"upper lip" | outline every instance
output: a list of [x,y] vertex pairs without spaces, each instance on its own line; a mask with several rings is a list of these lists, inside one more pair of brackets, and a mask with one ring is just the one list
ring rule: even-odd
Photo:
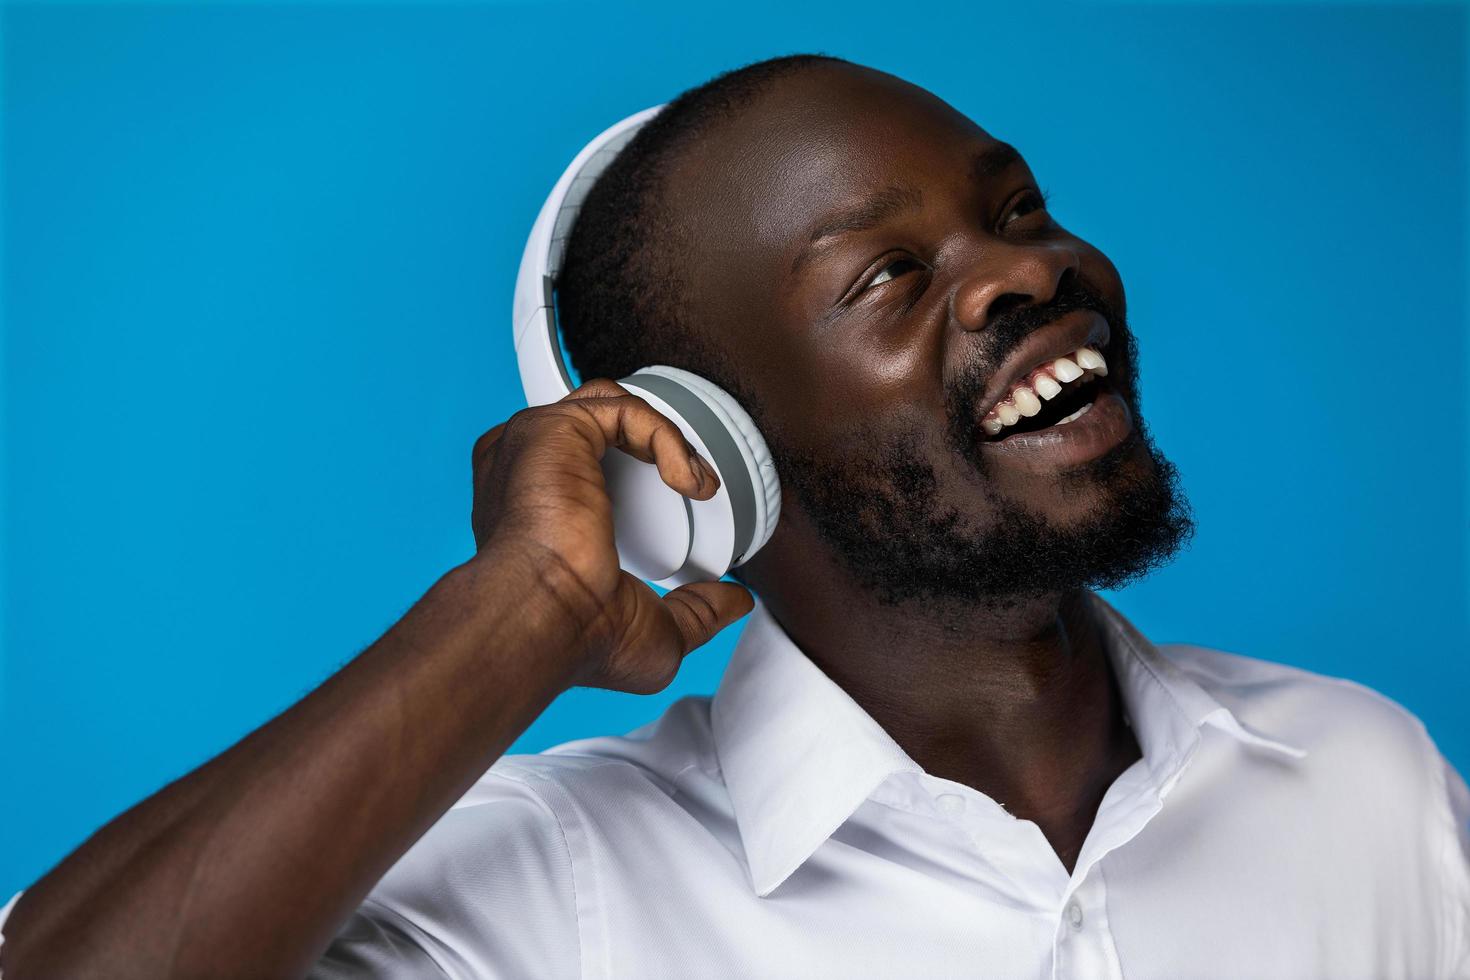
[[987,387],[977,419],[983,419],[1010,391],[1014,386],[1037,368],[1087,345],[1100,350],[1110,342],[1110,325],[1101,314],[1091,310],[1077,310],[1069,313],[1031,333],[1015,351],[996,371]]

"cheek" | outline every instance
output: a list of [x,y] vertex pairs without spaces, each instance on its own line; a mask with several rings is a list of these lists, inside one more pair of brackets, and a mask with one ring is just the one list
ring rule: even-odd
[[762,379],[770,379],[772,416],[796,421],[789,427],[792,440],[816,451],[851,442],[859,432],[866,438],[893,438],[902,432],[906,444],[942,439],[945,423],[942,354],[935,330],[920,325],[916,317],[884,316],[881,304],[851,310],[836,319],[823,319],[822,310],[807,309],[811,302],[806,290],[792,290],[777,300],[776,327],[752,351],[762,367]]
[[901,330],[897,324],[864,323],[854,315],[842,323],[825,327],[814,342],[810,360],[829,398],[844,410],[878,416],[930,412],[943,404],[942,376],[937,350],[926,330]]

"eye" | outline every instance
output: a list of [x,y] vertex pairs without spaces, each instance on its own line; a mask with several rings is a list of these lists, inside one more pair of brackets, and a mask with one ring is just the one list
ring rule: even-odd
[[865,289],[872,287],[897,278],[912,269],[923,269],[922,263],[915,259],[905,256],[896,259],[885,266],[870,280]]
[[[1045,210],[1050,199],[1050,192],[1044,191],[1028,190],[1018,201],[1016,205],[1006,214],[1008,216],[1024,209],[1023,217],[1038,210]],[[1011,222],[1003,222],[1003,226]],[[1029,209],[1025,208],[1030,205]]]

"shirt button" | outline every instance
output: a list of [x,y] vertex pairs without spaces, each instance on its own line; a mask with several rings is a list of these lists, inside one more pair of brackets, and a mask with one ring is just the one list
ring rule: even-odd
[[949,815],[954,815],[963,811],[965,807],[963,798],[955,794],[943,794],[936,798],[936,804],[940,812]]
[[1068,919],[1072,927],[1080,930],[1083,920],[1083,914],[1082,910],[1077,902],[1073,901],[1067,907],[1067,913]]

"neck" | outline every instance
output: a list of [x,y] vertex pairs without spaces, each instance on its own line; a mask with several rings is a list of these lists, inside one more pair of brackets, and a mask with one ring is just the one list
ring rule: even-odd
[[877,721],[910,757],[930,774],[968,785],[1004,805],[1014,817],[1036,821],[1070,872],[1107,786],[1141,754],[1131,731],[1103,641],[1103,628],[1085,590],[1031,598],[1011,604],[881,605],[840,575],[813,575],[808,572],[759,591],[770,613],[803,652]]

